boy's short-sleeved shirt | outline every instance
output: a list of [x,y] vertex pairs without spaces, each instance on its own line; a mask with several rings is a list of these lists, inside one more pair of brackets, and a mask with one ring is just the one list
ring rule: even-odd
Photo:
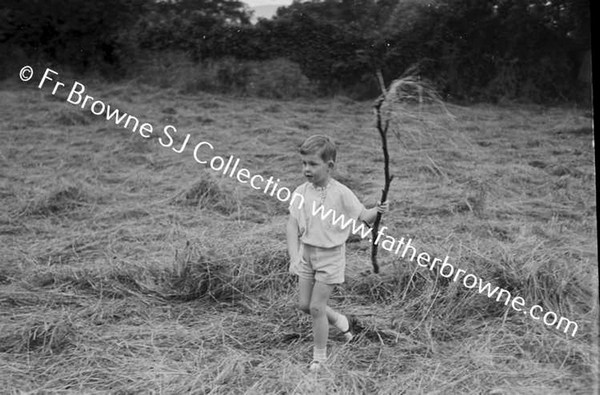
[[[364,206],[350,189],[336,180],[330,179],[329,184],[324,192],[315,188],[312,183],[306,182],[294,190],[289,208],[291,216],[296,219],[299,227],[299,235],[302,243],[321,248],[331,248],[345,243],[353,227],[353,220],[359,226],[358,219],[365,209]],[[323,195],[325,196],[322,209],[320,204]],[[304,199],[300,199],[297,195],[301,195]],[[334,219],[338,220],[334,225]],[[347,227],[343,228],[346,223]]]

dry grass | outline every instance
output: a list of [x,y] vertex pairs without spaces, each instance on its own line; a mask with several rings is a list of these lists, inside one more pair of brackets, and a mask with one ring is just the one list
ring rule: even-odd
[[[2,137],[0,191],[0,388],[9,393],[269,393],[445,393],[534,394],[593,393],[597,388],[598,284],[594,167],[589,118],[579,109],[530,107],[449,107],[455,118],[446,128],[454,133],[446,136],[433,127],[409,142],[392,141],[392,211],[384,220],[392,236],[411,236],[419,249],[438,256],[450,255],[456,265],[521,295],[529,304],[537,303],[581,324],[574,339],[415,265],[381,251],[382,275],[369,274],[368,241],[349,242],[347,284],[334,293],[332,304],[358,317],[363,330],[357,343],[345,346],[332,329],[330,367],[315,376],[305,370],[312,348],[309,319],[293,309],[296,292],[293,278],[287,272],[285,236],[286,205],[195,163],[189,149],[181,155],[160,146],[156,138],[145,140],[23,83],[0,91]],[[354,189],[367,204],[374,204],[381,188],[379,144],[369,104],[342,99],[280,102],[205,94],[194,96],[138,84],[105,86],[89,82],[88,93],[161,128],[171,122],[182,134],[192,133],[194,141],[210,141],[217,155],[236,155],[251,172],[281,179],[282,186],[292,187],[303,181],[293,151],[311,133],[326,132],[339,141],[338,178]],[[419,121],[439,125],[442,116],[423,103]]]

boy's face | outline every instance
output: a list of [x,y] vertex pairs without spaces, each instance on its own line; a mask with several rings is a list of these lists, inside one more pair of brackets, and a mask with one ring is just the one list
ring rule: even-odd
[[334,166],[334,162],[332,161],[324,162],[318,154],[302,154],[303,173],[309,182],[316,186],[320,187],[325,186],[330,176],[330,172]]

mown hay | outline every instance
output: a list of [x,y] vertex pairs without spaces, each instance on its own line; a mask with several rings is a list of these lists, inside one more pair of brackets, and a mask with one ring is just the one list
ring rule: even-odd
[[93,114],[88,111],[86,111],[79,109],[65,108],[61,108],[57,113],[54,118],[54,123],[55,123],[61,126],[74,126],[87,125],[91,123]]
[[43,196],[24,206],[20,211],[20,215],[55,215],[70,211],[80,207],[88,200],[88,196],[82,187],[74,185],[62,185]]
[[253,298],[264,292],[279,294],[292,286],[292,277],[287,272],[287,257],[284,249],[270,241],[259,243],[249,252],[245,246],[220,248],[214,245],[206,245],[188,241],[182,250],[177,250],[172,264],[118,263],[110,268],[103,267],[89,268],[85,267],[76,269],[67,267],[57,270],[39,270],[27,279],[30,284],[41,287],[65,287],[116,299],[120,299],[132,296],[182,302],[207,298],[214,301],[235,303]]
[[233,285],[227,269],[227,261],[220,258],[212,251],[204,252],[197,246],[188,242],[184,250],[176,255],[174,265],[164,270],[161,295],[167,299],[182,300],[190,300],[199,298],[206,295],[216,300],[221,300],[236,296],[241,297],[241,293]]
[[262,291],[277,288],[276,292],[281,292],[282,285],[291,286],[291,279],[287,272],[287,258],[284,251],[273,249],[266,246],[260,246],[255,249],[263,252],[253,256],[242,250],[240,255],[231,256],[231,252],[225,254],[216,252],[214,248],[204,247],[188,242],[183,251],[177,254],[173,266],[165,270],[161,293],[166,299],[189,300],[207,296],[215,300],[232,302],[251,298]]
[[75,333],[73,325],[64,317],[59,316],[54,318],[37,316],[37,314],[33,314],[25,325],[15,326],[3,325],[3,330],[0,336],[0,352],[29,352],[34,351],[55,354],[63,352],[68,348],[73,345]]
[[222,185],[216,182],[208,176],[195,183],[189,188],[176,195],[172,200],[173,204],[188,206],[196,206],[203,209],[211,209],[225,215],[229,215],[235,212],[239,209],[239,205],[230,191],[226,191]]
[[[7,129],[4,185],[11,193],[0,194],[6,208],[34,207],[23,202],[32,185],[57,177],[76,177],[88,207],[76,206],[49,217],[6,215],[1,224],[0,308],[0,388],[23,393],[306,393],[371,394],[424,393],[552,394],[597,392],[597,242],[593,155],[587,135],[571,135],[559,141],[549,130],[563,121],[565,130],[586,126],[576,110],[560,108],[537,113],[526,108],[480,106],[454,109],[462,138],[472,142],[487,142],[474,150],[451,146],[428,134],[416,145],[418,120],[401,124],[415,133],[402,155],[393,157],[392,206],[386,222],[390,236],[411,237],[416,248],[442,258],[448,253],[451,263],[524,298],[528,307],[536,303],[580,324],[575,338],[453,281],[381,250],[382,272],[379,279],[359,276],[368,266],[367,240],[349,245],[346,283],[332,294],[331,307],[358,318],[360,331],[356,341],[348,345],[332,326],[328,346],[329,362],[318,375],[306,371],[313,347],[311,317],[298,311],[296,279],[287,273],[284,203],[231,179],[200,175],[191,155],[180,155],[131,134],[130,138],[157,149],[147,157],[160,166],[131,166],[129,136],[94,132],[98,127],[54,128]],[[278,102],[276,112],[256,111],[276,103],[211,96],[189,97],[139,86],[119,86],[131,102],[132,115],[154,114],[155,127],[162,108],[176,108],[181,130],[193,130],[198,113],[215,121],[190,138],[192,143],[205,138],[221,151],[240,156],[251,173],[277,176],[287,188],[302,181],[296,163],[286,155],[308,132],[299,128],[303,124],[325,131],[341,142],[340,172],[369,208],[379,195],[377,146],[373,141],[369,103],[311,102]],[[6,124],[18,123],[30,114],[53,113],[38,90],[13,92],[4,98]],[[473,214],[464,202],[477,203],[478,189],[467,180],[487,181],[491,187],[485,198],[481,217]],[[228,194],[242,209],[226,216],[209,206]],[[187,197],[197,205],[187,205],[185,196],[200,179],[211,180],[199,194]],[[555,162],[582,173],[551,175]],[[110,86],[103,86],[94,94],[113,103]],[[64,161],[66,138],[77,152]],[[216,197],[204,210],[197,209],[203,198],[210,202],[211,193]],[[245,220],[245,210],[264,222]],[[435,119],[424,103],[422,117]],[[179,200],[169,198],[180,190]],[[462,202],[464,211],[453,210]]]

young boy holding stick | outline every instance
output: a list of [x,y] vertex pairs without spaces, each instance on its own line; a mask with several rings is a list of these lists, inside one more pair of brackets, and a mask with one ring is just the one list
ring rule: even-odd
[[[308,180],[295,190],[293,196],[297,194],[303,197],[300,204],[293,198],[290,204],[290,215],[287,227],[287,244],[291,262],[289,271],[299,276],[299,298],[298,309],[312,316],[314,345],[313,352],[313,360],[310,366],[310,370],[318,370],[327,358],[327,344],[330,323],[343,332],[347,342],[353,339],[352,319],[334,310],[327,305],[331,292],[336,284],[344,283],[345,261],[345,243],[353,226],[346,226],[343,230],[341,224],[351,220],[372,223],[378,212],[387,212],[389,207],[387,202],[381,203],[370,209],[366,208],[349,188],[332,178],[336,157],[336,147],[332,139],[322,135],[314,135],[305,140],[300,149],[304,175]],[[321,214],[314,215],[315,209],[321,206],[326,212],[332,208],[334,214],[323,220]],[[344,221],[333,222],[331,219],[344,215]]]

